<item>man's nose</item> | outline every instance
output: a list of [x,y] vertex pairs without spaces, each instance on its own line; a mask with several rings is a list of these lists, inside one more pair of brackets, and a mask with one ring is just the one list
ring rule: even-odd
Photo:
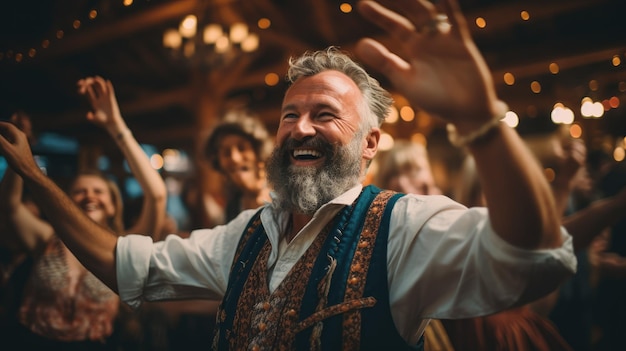
[[230,158],[232,162],[241,162],[243,158],[242,153],[236,148],[232,148],[230,151]]
[[316,134],[315,128],[310,117],[304,115],[299,118],[292,131],[292,137],[297,140],[301,140],[307,137],[312,136]]

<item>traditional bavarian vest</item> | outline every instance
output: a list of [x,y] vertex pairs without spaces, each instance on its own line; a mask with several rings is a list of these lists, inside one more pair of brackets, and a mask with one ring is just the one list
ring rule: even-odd
[[329,222],[273,293],[269,294],[268,279],[268,259],[271,247],[260,219],[260,210],[250,221],[240,242],[231,271],[227,291],[219,309],[213,344],[214,349],[223,350],[409,350],[421,349],[422,345],[408,346],[396,330],[390,311],[387,272],[387,248],[390,214],[395,202],[402,194],[381,190],[373,186],[366,186],[353,204],[344,208]]

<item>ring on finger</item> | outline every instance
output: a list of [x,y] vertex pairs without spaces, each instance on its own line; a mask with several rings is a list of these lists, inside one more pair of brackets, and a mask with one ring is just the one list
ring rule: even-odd
[[448,21],[448,17],[444,14],[438,14],[433,18],[431,19],[425,24],[419,28],[418,32],[425,35],[434,34],[442,32],[447,32],[451,26]]

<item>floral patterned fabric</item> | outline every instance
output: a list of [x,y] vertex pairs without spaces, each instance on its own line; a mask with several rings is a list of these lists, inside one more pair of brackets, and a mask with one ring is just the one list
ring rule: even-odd
[[42,254],[35,262],[29,280],[25,289],[25,293],[18,317],[21,323],[35,333],[47,338],[64,341],[103,340],[110,336],[113,330],[113,323],[119,309],[119,300],[117,295],[83,267],[58,238],[52,238]]

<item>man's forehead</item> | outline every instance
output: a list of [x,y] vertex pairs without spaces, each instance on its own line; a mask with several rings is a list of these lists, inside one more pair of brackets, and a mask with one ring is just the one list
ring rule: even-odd
[[362,94],[354,81],[346,75],[338,71],[328,70],[315,75],[300,78],[291,85],[285,94],[283,102],[283,107],[289,105],[291,100],[296,99],[313,99],[315,98],[322,99],[327,96],[330,99],[341,99],[348,98],[352,99],[358,97]]
[[339,88],[347,89],[348,87],[352,89],[358,89],[355,82],[348,76],[340,71],[332,70],[326,70],[311,76],[305,76],[300,78],[293,83],[289,89],[290,90],[295,87],[304,85],[307,86],[322,87],[327,86]]

